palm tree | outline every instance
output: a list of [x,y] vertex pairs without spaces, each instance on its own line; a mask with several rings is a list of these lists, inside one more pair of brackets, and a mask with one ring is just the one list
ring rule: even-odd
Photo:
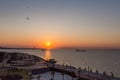
[[62,75],[63,80],[64,80],[64,72],[61,73]]
[[97,69],[96,71],[97,77],[99,75],[99,71]]
[[[70,76],[72,77],[72,80],[74,80],[75,77],[74,76]],[[78,77],[78,79],[79,79],[79,78]]]
[[93,72],[91,68],[90,71],[91,74]]
[[106,72],[104,70],[103,75],[106,76]]
[[79,77],[80,77],[81,69],[81,67],[78,68]]
[[52,75],[52,79],[50,80],[54,80],[55,71],[52,71],[51,74]]
[[80,66],[78,69],[78,79],[77,80],[81,79],[80,78],[81,68]]
[[111,71],[111,76],[114,77],[114,75]]
[[37,79],[40,80],[41,80],[41,76],[38,76]]
[[103,75],[103,77],[106,78],[106,72],[104,70]]
[[113,80],[114,76],[114,75],[111,71],[111,76]]

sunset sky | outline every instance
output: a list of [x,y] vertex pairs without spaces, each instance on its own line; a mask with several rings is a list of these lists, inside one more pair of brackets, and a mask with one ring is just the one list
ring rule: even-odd
[[70,47],[91,48],[113,48],[120,49],[120,0],[0,0],[0,46],[9,47],[45,47],[46,42],[49,42],[51,47],[53,48],[58,47]]

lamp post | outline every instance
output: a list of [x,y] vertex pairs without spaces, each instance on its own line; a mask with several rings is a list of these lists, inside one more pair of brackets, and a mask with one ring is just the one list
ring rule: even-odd
[[30,80],[31,80],[31,77],[32,73],[30,72],[28,72],[28,74],[30,78]]
[[88,77],[89,75],[89,71],[90,69],[88,65],[88,67]]

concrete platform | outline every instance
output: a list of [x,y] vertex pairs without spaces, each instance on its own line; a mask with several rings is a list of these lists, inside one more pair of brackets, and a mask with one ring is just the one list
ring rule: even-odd
[[[35,75],[32,75],[32,79],[30,80],[48,80],[52,79],[52,75],[50,70],[49,72],[44,73]],[[54,76],[54,80],[63,80],[63,76],[62,73],[56,72],[55,72]],[[78,80],[76,78],[72,78],[70,75],[64,74],[64,80]],[[40,77],[39,78],[39,76],[40,76]]]

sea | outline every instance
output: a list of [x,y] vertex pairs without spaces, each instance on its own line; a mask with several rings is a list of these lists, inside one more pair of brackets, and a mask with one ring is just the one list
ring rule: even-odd
[[81,52],[83,51],[77,51],[74,49],[57,49],[46,51],[39,50],[35,49],[0,49],[0,51],[11,52],[16,52],[30,54],[38,56],[47,60],[50,59],[54,59],[56,60],[58,64],[68,65],[76,67],[76,68],[81,67],[82,69],[86,68],[87,69],[88,67],[94,71],[98,70],[101,74],[102,73],[105,71],[108,74],[113,73],[115,77],[119,77],[120,79],[120,51],[118,48],[117,50],[113,49],[109,50],[110,49],[89,49],[85,51]]

